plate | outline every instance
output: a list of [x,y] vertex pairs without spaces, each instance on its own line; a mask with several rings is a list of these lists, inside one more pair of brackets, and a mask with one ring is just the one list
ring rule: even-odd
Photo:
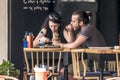
[[114,47],[87,47],[90,49],[103,49],[101,50],[106,49],[112,49]]
[[60,40],[60,38],[53,38],[53,40]]
[[46,48],[59,48],[59,46],[43,46]]

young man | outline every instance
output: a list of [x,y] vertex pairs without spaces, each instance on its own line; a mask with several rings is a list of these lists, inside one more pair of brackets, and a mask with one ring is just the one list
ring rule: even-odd
[[[85,48],[90,47],[101,47],[106,46],[105,40],[104,39],[100,32],[97,30],[97,28],[90,24],[89,23],[89,18],[86,12],[82,11],[74,11],[72,15],[70,24],[65,28],[64,32],[64,36],[66,39],[68,43],[61,43],[57,41],[55,41],[54,39],[53,44],[59,46],[63,48],[76,48],[81,47]],[[79,33],[76,35],[75,34],[75,30],[77,30],[80,29]],[[70,76],[68,76],[68,78],[69,80],[73,80],[75,79]],[[61,72],[62,77],[63,77],[64,69],[62,69]],[[68,68],[68,72],[71,73],[69,69],[69,65]],[[90,66],[91,68],[93,67],[91,66]],[[89,54],[88,57],[89,59]],[[89,68],[89,63],[88,66]]]

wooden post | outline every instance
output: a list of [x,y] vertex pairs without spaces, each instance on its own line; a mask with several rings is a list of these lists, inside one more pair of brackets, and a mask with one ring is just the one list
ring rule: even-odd
[[118,44],[120,50],[120,35],[119,33]]

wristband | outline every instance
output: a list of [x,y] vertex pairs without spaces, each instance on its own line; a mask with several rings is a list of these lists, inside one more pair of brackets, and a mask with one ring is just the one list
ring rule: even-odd
[[64,44],[59,45],[61,46],[62,49]]

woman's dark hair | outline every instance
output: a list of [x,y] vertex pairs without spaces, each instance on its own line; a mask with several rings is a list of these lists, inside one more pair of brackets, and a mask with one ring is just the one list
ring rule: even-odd
[[61,15],[57,14],[59,13],[54,12],[54,13],[49,14],[48,19],[49,17],[49,20],[55,23],[61,24],[62,19]]
[[89,22],[89,18],[86,12],[84,11],[76,10],[78,11],[73,12],[72,16],[73,15],[78,15],[79,16],[78,19],[79,21],[83,21],[84,24],[88,24]]
[[50,13],[44,22],[41,28],[47,28],[45,29],[49,28],[48,22],[51,21],[55,23],[57,23],[61,25],[62,25],[62,19],[61,15],[56,12],[51,12],[53,13]]
[[[55,23],[61,24],[60,25],[58,29],[58,33],[60,34],[60,33],[63,29],[64,24],[63,23],[61,15],[56,12],[51,12],[53,13],[50,13],[44,22],[41,28],[42,30],[42,28],[46,28],[47,29],[47,33],[46,36],[46,38],[48,34],[48,36],[52,34],[51,30],[50,30],[48,22],[51,21]],[[59,36],[60,36],[60,35],[59,34]]]

